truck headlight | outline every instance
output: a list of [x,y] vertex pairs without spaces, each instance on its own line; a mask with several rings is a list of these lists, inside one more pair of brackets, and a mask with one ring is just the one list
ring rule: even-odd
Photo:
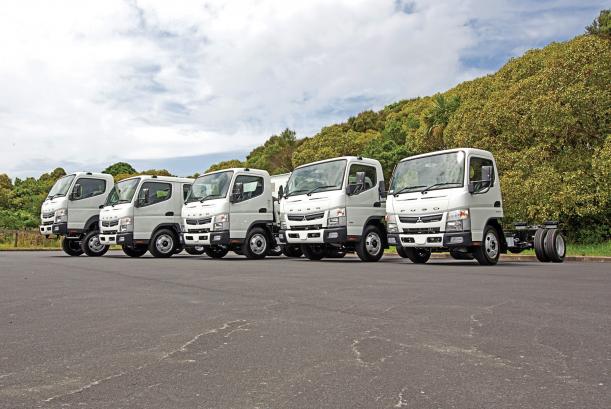
[[287,230],[287,224],[286,222],[282,220],[280,224],[280,228],[283,230]]
[[131,230],[133,226],[133,219],[130,217],[124,217],[119,220],[119,231],[122,232],[126,232]]
[[398,227],[396,223],[387,223],[387,232],[390,233],[397,233],[399,232]]
[[55,223],[63,223],[67,222],[68,218],[68,209],[66,208],[60,208],[55,211],[54,217]]
[[228,213],[224,213],[222,214],[216,215],[214,218],[213,230],[215,231],[224,230],[229,230],[229,215]]
[[445,231],[462,231],[470,227],[469,218],[469,209],[460,209],[458,210],[451,211],[447,214]]
[[343,206],[342,208],[335,208],[330,210],[329,213],[327,221],[328,226],[345,226],[346,224],[346,210]]

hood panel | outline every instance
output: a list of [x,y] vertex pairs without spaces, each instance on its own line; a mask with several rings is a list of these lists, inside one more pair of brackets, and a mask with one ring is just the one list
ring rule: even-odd
[[133,216],[133,205],[130,203],[125,203],[123,204],[115,205],[114,207],[108,206],[104,207],[100,212],[100,220],[105,221],[113,221],[124,217]]
[[183,218],[197,218],[202,217],[213,216],[218,214],[225,213],[229,212],[229,204],[228,200],[224,199],[219,199],[215,200],[209,200],[202,202],[194,202],[183,205],[181,214]]
[[46,199],[43,203],[41,209],[41,213],[49,213],[54,212],[59,209],[68,207],[68,200],[66,196],[62,197],[58,197],[53,199]]
[[283,213],[307,213],[326,210],[345,206],[345,195],[340,191],[336,191],[332,192],[322,192],[319,194],[312,194],[312,196],[302,195],[287,198],[282,200],[280,204],[280,211]]

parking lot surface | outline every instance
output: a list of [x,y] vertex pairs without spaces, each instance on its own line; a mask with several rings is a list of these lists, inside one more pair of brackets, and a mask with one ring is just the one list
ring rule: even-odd
[[319,262],[282,258],[250,261],[236,255],[222,260],[180,255],[169,259],[130,259],[115,251],[101,258],[68,257],[58,252],[1,252],[0,261],[0,408],[12,408],[383,408],[611,408],[611,272],[608,264],[582,263],[547,264],[507,262],[484,268],[473,263],[438,260],[420,266],[396,257],[387,257],[379,263],[363,263],[352,257]]

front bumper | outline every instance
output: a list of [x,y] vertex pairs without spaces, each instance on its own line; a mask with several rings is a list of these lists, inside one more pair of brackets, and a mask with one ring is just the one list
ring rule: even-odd
[[215,245],[229,245],[230,241],[230,235],[228,230],[221,231],[215,231],[202,233],[186,232],[181,233],[181,241],[184,246],[199,246],[206,245],[204,246]]
[[65,223],[54,223],[52,226],[52,233],[56,235],[60,235],[64,236],[68,235],[68,226],[67,222]]
[[412,234],[394,233],[388,235],[388,244],[391,245],[406,247],[431,248],[445,248],[468,247],[473,245],[472,237],[470,231],[466,232],[444,232],[428,234]]
[[132,232],[122,233],[118,233],[106,234],[102,231],[99,235],[100,244],[109,245],[125,245],[129,247],[133,246],[134,241]]
[[53,229],[53,225],[51,224],[43,224],[39,226],[39,230],[41,234],[46,236],[54,234],[52,230]]
[[345,243],[347,240],[347,228],[345,227],[330,228],[315,230],[280,230],[278,234],[278,241],[282,244],[311,244],[334,243]]

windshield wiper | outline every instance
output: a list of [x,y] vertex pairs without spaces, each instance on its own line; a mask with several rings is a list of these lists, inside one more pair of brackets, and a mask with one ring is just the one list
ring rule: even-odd
[[454,185],[461,184],[461,182],[443,182],[441,183],[437,183],[429,186],[422,190],[421,193],[425,194],[424,193],[436,187],[448,185]]
[[312,189],[307,192],[306,195],[310,196],[313,193],[320,189],[331,188],[337,187],[334,185],[322,185],[324,186],[319,186]]
[[217,197],[221,195],[217,194],[210,194],[212,195],[208,195],[200,199],[199,200],[200,203],[202,203],[206,200],[211,197]]
[[287,198],[298,193],[299,192],[305,192],[308,190],[306,189],[298,189],[300,190],[296,190],[292,192],[287,193],[285,196]]
[[402,188],[398,191],[393,193],[393,194],[395,197],[402,193],[406,192],[406,191],[422,187],[426,187],[426,185],[414,185],[412,186],[406,186]]

